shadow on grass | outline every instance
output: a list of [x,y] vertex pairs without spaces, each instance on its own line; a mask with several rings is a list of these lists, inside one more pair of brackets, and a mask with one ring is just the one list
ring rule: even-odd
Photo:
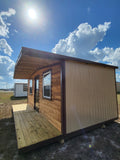
[[26,97],[17,97],[11,96],[10,99],[13,100],[26,100],[28,98]]

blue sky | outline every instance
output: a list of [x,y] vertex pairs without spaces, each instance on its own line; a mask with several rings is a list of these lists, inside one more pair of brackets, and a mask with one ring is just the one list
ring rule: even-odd
[[[0,88],[12,87],[15,82],[19,82],[19,80],[13,80],[14,66],[20,52],[22,46],[28,47],[36,49],[58,53],[90,60],[116,65],[120,67],[120,22],[119,18],[120,12],[120,0],[68,0],[64,1],[56,0],[7,0],[0,2]],[[34,9],[36,12],[36,19],[31,19],[28,13],[29,9]],[[120,71],[117,69],[116,75],[117,81],[120,81]]]

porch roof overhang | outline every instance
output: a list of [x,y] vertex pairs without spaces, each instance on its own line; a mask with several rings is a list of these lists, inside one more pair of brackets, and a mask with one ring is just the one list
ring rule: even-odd
[[33,73],[35,73],[36,70],[43,68],[47,66],[49,66],[60,62],[61,60],[58,59],[53,56],[49,55],[49,53],[42,51],[40,51],[28,48],[22,47],[21,51],[15,66],[14,75],[14,79],[30,79]]
[[48,66],[53,64],[60,63],[60,62],[69,60],[70,61],[74,61],[89,64],[99,65],[101,66],[114,68],[118,68],[117,66],[107,65],[105,64],[82,59],[71,57],[66,56],[57,54],[47,52],[34,49],[23,47],[22,47],[21,51],[15,66],[14,75],[14,79],[30,79],[33,73],[37,70]]

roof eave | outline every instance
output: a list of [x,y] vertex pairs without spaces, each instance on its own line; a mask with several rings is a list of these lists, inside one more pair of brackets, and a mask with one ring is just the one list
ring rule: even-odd
[[[17,70],[16,72],[16,70],[17,66],[21,63],[21,59],[25,56],[29,56],[31,57],[38,58],[36,57],[43,59],[51,60],[55,61],[53,60],[58,60],[59,62],[62,61],[74,61],[82,63],[91,64],[98,65],[106,67],[110,67],[116,69],[118,69],[118,67],[116,66],[105,64],[97,62],[95,62],[88,60],[81,59],[73,57],[70,57],[58,54],[47,52],[34,49],[23,47],[22,47],[16,63],[14,73],[14,79],[24,79],[26,78],[22,78],[26,76],[21,76],[21,78],[17,78],[20,77],[16,75]],[[28,80],[31,77],[27,77]]]

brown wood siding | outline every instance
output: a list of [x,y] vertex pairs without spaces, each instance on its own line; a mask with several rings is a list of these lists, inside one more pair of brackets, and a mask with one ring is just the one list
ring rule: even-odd
[[65,64],[66,87],[66,129],[67,133],[70,133],[74,131],[94,125],[117,117],[117,106],[115,89],[114,68],[99,66],[88,64],[78,63],[71,61],[66,61]]
[[[34,79],[35,77],[35,76],[39,75],[39,98],[40,96],[39,103],[39,111],[44,114],[51,123],[60,131],[61,131],[61,87],[60,80],[61,66],[60,64],[44,68],[37,71],[34,74],[31,78]],[[43,84],[43,73],[48,71],[51,70],[52,85],[51,92],[51,96],[52,96],[51,100],[50,100],[43,98],[42,88]],[[32,105],[32,108],[34,105],[34,93],[30,95],[28,91],[28,104]],[[34,81],[33,83],[33,89],[34,87]]]

